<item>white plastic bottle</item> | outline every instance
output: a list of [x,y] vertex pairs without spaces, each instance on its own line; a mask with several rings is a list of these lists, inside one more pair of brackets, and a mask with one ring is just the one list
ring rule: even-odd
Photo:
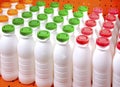
[[59,33],[59,35],[58,33],[56,37],[57,41],[57,45],[56,43],[54,51],[53,53],[54,65],[54,87],[72,87],[72,66],[71,68],[72,64],[72,60],[71,55],[72,57],[69,43],[68,39],[69,41],[69,35],[65,33]]
[[51,86],[53,83],[53,61],[52,57],[53,59],[52,54],[52,45],[50,39],[50,33],[48,31],[44,30],[40,30],[39,32],[38,30],[37,37],[38,39],[36,43],[34,51],[35,59],[35,69],[36,67],[35,74],[35,80],[38,87],[51,87]]
[[30,8],[30,12],[31,10],[33,17],[32,15],[32,20],[37,20],[37,16],[39,12],[39,7],[37,6],[31,6]]
[[14,32],[15,31],[15,27],[13,25],[7,24],[8,25],[4,25],[2,28],[2,32],[3,34],[1,40],[1,72],[2,78],[6,81],[11,81],[17,79],[18,75],[18,64],[17,49],[17,39]]
[[51,2],[50,7],[53,8],[54,12],[53,16],[58,16],[59,8],[59,3],[57,2]]
[[43,14],[44,12],[45,7],[46,3],[43,1],[38,1],[37,3],[36,1],[36,6],[40,7],[39,8],[39,14]]
[[112,66],[112,58],[111,53],[109,49],[110,49],[109,46],[110,48],[110,43],[108,39],[103,37],[99,37],[98,39],[97,37],[96,44],[96,48],[93,55],[93,87],[111,87],[111,80],[112,74],[111,75],[112,70],[111,72]]
[[11,3],[9,2],[2,2],[1,5],[1,7],[3,11],[3,15],[7,15],[8,8],[9,10],[11,7]]
[[32,28],[28,27],[24,27],[20,29],[20,38],[18,42],[17,48],[19,61],[19,81],[23,84],[30,84],[34,82],[35,78],[35,70],[34,66],[35,68],[34,61],[34,41],[32,35]]
[[120,42],[118,42],[116,47],[116,51],[115,55],[113,59],[113,78],[112,87],[119,87],[120,85],[120,67],[119,69],[120,65],[120,62],[119,64],[120,60]]
[[15,9],[17,4],[19,3],[19,0],[9,0],[11,4],[11,9]]
[[73,51],[73,87],[91,87],[91,61],[92,63],[91,59],[91,55],[90,50],[88,43],[89,45],[89,40],[87,36],[83,35],[79,35],[76,39],[76,43],[75,47]]

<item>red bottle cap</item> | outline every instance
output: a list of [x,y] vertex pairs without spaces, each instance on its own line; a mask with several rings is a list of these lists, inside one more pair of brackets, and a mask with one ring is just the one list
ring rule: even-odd
[[109,22],[104,22],[103,25],[104,28],[109,29],[113,29],[114,28],[114,24],[112,22],[108,21]]
[[103,9],[99,7],[95,7],[94,9],[93,7],[93,12],[98,13],[98,14],[103,12]]
[[115,15],[119,13],[119,10],[116,8],[110,8],[108,12],[111,14]]
[[117,47],[120,51],[120,41],[118,42],[117,43]]
[[88,43],[89,41],[88,37],[84,35],[80,35],[76,38],[76,42],[79,44],[84,45]]
[[105,20],[113,22],[114,21],[116,21],[116,17],[114,15],[110,14],[109,14],[105,16]]
[[89,35],[93,34],[93,32],[92,28],[88,27],[85,27],[81,29],[81,33],[84,35]]
[[99,37],[98,39],[97,37],[96,44],[102,47],[104,47],[108,46],[110,42],[109,41],[107,38],[103,37]]
[[107,38],[112,36],[112,32],[110,30],[106,29],[102,29],[99,33],[99,35],[103,37],[107,37]]
[[89,27],[93,27],[96,26],[96,22],[93,20],[87,20],[85,23],[85,25]]
[[99,19],[99,15],[94,12],[90,14],[89,13],[89,18],[93,20],[98,20]]

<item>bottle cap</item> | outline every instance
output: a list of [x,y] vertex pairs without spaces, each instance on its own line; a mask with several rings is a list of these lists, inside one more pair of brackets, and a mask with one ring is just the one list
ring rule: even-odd
[[78,37],[77,35],[76,41],[77,43],[83,45],[88,44],[89,40],[87,36],[83,35],[79,35]]
[[68,10],[72,10],[73,9],[73,5],[71,4],[65,4],[64,7],[64,9]]
[[68,15],[68,11],[64,9],[62,10],[61,10],[57,13],[61,16],[67,16]]
[[0,15],[0,22],[8,22],[8,16],[4,15]]
[[92,35],[93,33],[93,32],[92,28],[88,27],[84,27],[81,29],[81,33],[84,35]]
[[69,19],[69,24],[73,25],[77,25],[80,24],[80,20],[77,18],[73,18]]
[[31,35],[32,35],[32,28],[28,27],[24,27],[20,29],[20,34],[24,36]]
[[99,19],[99,15],[93,12],[94,13],[89,14],[89,18],[93,20],[98,20]]
[[105,16],[105,20],[113,22],[114,21],[116,21],[116,17],[114,15],[110,14],[109,14]]
[[65,42],[69,40],[69,35],[66,33],[59,33],[58,35],[57,33],[56,39],[60,42]]
[[30,9],[31,12],[35,12],[39,11],[39,7],[37,6],[31,6]]
[[108,41],[110,40],[104,37],[100,37],[96,39],[96,44],[99,46],[104,47],[108,46],[110,42]]
[[37,20],[32,20],[30,21],[29,22],[29,26],[35,28],[40,26],[40,22]]
[[104,28],[109,29],[113,29],[114,28],[114,24],[112,22],[108,21],[109,22],[104,22],[103,25]]
[[15,9],[9,9],[7,12],[8,15],[13,16],[17,15],[18,13],[19,12]]
[[45,6],[47,4],[43,1],[38,1],[36,4],[36,6],[41,7],[41,6]]
[[22,18],[14,18],[12,22],[14,25],[20,25],[24,24],[24,19]]
[[25,9],[25,5],[21,3],[19,3],[16,5],[16,9],[20,10]]
[[1,4],[1,8],[11,8],[11,3],[9,2],[2,2]]
[[80,6],[78,9],[79,11],[84,12],[88,11],[88,7],[86,6]]
[[74,15],[73,13],[74,17],[78,18],[82,18],[83,17],[83,13],[80,11],[76,11],[75,13],[74,11]]
[[33,2],[33,0],[23,0],[23,3],[26,4],[32,4]]
[[65,19],[61,16],[55,16],[53,19],[54,22],[59,23],[63,22],[64,20]]
[[39,20],[43,20],[41,21],[46,20],[48,19],[48,18],[47,14],[38,14],[37,19]]
[[117,41],[117,47],[119,51],[120,49],[120,40],[118,43]]
[[95,7],[94,9],[93,7],[93,12],[97,13],[98,14],[103,12],[103,9],[100,7]]
[[111,14],[115,15],[119,13],[119,10],[116,8],[110,8],[108,12]]
[[4,12],[3,11],[1,7],[0,9],[0,13]]
[[43,39],[48,39],[50,36],[50,32],[45,30],[41,30],[37,33],[37,37],[40,39],[45,40]]
[[9,33],[14,32],[15,28],[13,25],[9,24],[5,25],[2,27],[2,32],[7,33]]
[[85,23],[85,25],[89,27],[93,27],[96,26],[96,22],[93,20],[87,20]]
[[10,0],[11,3],[15,3],[20,1],[19,0]]
[[74,26],[73,26],[69,24],[68,25],[64,25],[63,28],[62,28],[65,33],[70,33],[74,32]]
[[27,12],[23,12],[22,15],[23,18],[31,18],[32,16],[32,12],[26,11]]
[[57,2],[52,2],[50,5],[50,7],[54,8],[58,8],[59,7],[59,3]]
[[112,32],[110,30],[106,29],[102,29],[99,33],[100,36],[109,38],[110,37],[112,36]]
[[48,22],[46,25],[46,29],[50,30],[54,30],[57,29],[57,24],[53,22]]
[[54,12],[53,8],[45,8],[44,11],[44,13],[49,14],[53,14]]

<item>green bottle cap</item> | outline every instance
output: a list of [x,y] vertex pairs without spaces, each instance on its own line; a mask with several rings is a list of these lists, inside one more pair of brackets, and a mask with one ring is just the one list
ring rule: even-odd
[[12,21],[13,24],[16,25],[20,25],[24,24],[24,19],[22,18],[14,18]]
[[69,40],[69,35],[66,33],[59,33],[58,35],[57,33],[56,39],[60,42],[65,42]]
[[73,9],[73,5],[71,4],[65,4],[64,7],[64,9],[68,10],[72,10]]
[[32,35],[32,28],[28,27],[24,27],[20,29],[20,34],[24,36],[31,35]]
[[63,22],[64,20],[65,19],[61,16],[55,16],[53,19],[54,22],[59,23]]
[[49,14],[53,14],[54,12],[53,8],[45,8],[44,11],[44,13]]
[[61,16],[67,16],[68,15],[68,11],[64,9],[62,10],[61,10],[57,13]]
[[22,15],[23,18],[31,18],[32,16],[32,12],[26,11],[27,12],[23,12]]
[[45,6],[47,4],[43,1],[38,1],[36,4],[36,6],[40,7],[41,6]]
[[78,9],[79,11],[84,12],[88,11],[88,7],[86,6],[80,6]]
[[37,6],[31,6],[30,9],[31,12],[35,12],[39,11],[39,7]]
[[78,18],[72,18],[70,19],[69,20],[69,24],[74,25],[78,25],[80,22]]
[[59,3],[57,2],[52,2],[50,5],[50,7],[54,8],[58,8],[59,7]]
[[46,29],[50,30],[54,30],[57,29],[57,24],[53,22],[48,22],[46,25]]
[[73,13],[74,17],[78,18],[82,18],[83,17],[83,13],[80,11],[76,11],[75,13],[74,11],[74,15]]
[[[15,28],[13,25],[9,24],[5,25],[2,27],[2,32],[7,33],[9,33],[14,32]],[[8,42],[8,44],[9,44],[9,43]]]
[[39,27],[40,26],[40,22],[37,20],[33,20],[29,21],[29,26],[33,28]]
[[45,30],[41,30],[37,33],[37,37],[40,39],[45,40],[43,39],[48,39],[50,36],[50,32]]
[[67,33],[71,33],[74,32],[74,26],[69,24],[68,25],[64,25],[62,29],[63,29],[63,31]]
[[48,16],[45,14],[38,14],[37,19],[39,20],[43,20],[41,21],[46,20],[48,19]]

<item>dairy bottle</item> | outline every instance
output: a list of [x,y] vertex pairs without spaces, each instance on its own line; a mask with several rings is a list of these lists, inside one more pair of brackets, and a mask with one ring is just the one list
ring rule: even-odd
[[37,3],[36,1],[36,6],[40,7],[39,8],[39,14],[43,14],[44,12],[45,7],[46,3],[43,1],[38,1]]
[[19,61],[19,81],[23,84],[28,84],[33,83],[35,79],[35,75],[34,62],[34,41],[32,35],[32,28],[28,27],[22,27],[20,30],[20,38],[18,42],[17,48]]
[[31,6],[30,8],[30,12],[31,10],[33,17],[32,15],[32,20],[37,20],[37,16],[39,12],[39,7],[37,6]]
[[68,20],[71,18],[73,18],[73,8],[72,4],[65,4],[64,7],[64,9],[68,11]]
[[58,16],[59,8],[59,3],[57,2],[51,2],[50,7],[52,7],[54,11],[53,16]]
[[112,66],[111,68],[112,64],[112,58],[111,53],[109,49],[110,49],[109,46],[110,48],[110,43],[108,39],[104,37],[99,37],[98,39],[97,37],[96,44],[96,48],[93,55],[93,87],[111,87],[111,75],[112,77],[111,72]]
[[45,30],[45,26],[47,22],[48,17],[47,14],[41,13],[42,14],[38,14],[37,17],[37,18],[40,22],[40,28],[41,30]]
[[2,11],[3,9],[3,14],[6,15],[7,15],[8,8],[9,10],[11,7],[11,3],[9,2],[2,2],[1,5]]
[[83,20],[83,15],[84,17],[83,12],[77,11],[73,13],[73,15],[74,17],[79,19],[80,21],[79,28],[80,30],[85,26]]
[[2,15],[3,11],[1,7],[0,10],[0,15]]
[[52,22],[53,20],[52,21],[54,12],[53,8],[49,7],[51,8],[46,8],[44,9],[44,13],[47,14],[48,18],[47,22]]
[[69,24],[68,19],[68,10],[67,12],[64,8],[63,10],[59,10],[58,14],[60,15],[58,16],[62,16],[64,19],[63,25]]
[[9,0],[11,4],[11,9],[15,9],[17,4],[19,3],[19,0]]
[[91,61],[92,63],[91,59],[91,55],[90,50],[88,43],[89,45],[89,40],[87,36],[83,35],[79,35],[76,39],[76,43],[75,47],[73,51],[73,87],[91,87]]
[[119,64],[120,58],[120,42],[117,42],[116,50],[115,55],[113,59],[113,80],[112,84],[113,82],[112,87],[119,87],[120,85],[120,78],[119,80],[120,76],[120,68],[119,70],[120,62]]
[[[50,39],[50,33],[46,30],[40,30],[39,32],[38,30],[37,37],[38,39],[36,43],[34,51],[35,57],[35,67],[36,65],[35,69],[36,67],[35,73],[36,71],[35,77],[37,86],[40,87],[51,87],[51,86],[53,82],[53,66],[52,51],[52,45]],[[44,81],[47,81],[45,85],[44,82]]]
[[25,11],[29,11],[30,7],[32,6],[33,0],[23,0],[23,2],[25,5]]
[[54,66],[54,87],[72,87],[72,74],[71,76],[72,72],[72,66],[71,68],[72,64],[72,60],[71,55],[72,57],[69,43],[69,35],[65,33],[59,33],[59,35],[58,33],[56,37],[57,41],[57,44],[55,45],[54,54],[53,52]]
[[1,38],[1,72],[2,78],[6,81],[11,81],[17,79],[18,75],[18,65],[17,50],[17,39],[14,32],[15,31],[15,27],[13,25],[7,24],[2,27],[2,32],[3,34]]
[[57,33],[58,33],[62,32],[62,28],[64,20],[65,19],[61,16],[54,16],[53,20],[57,25]]

